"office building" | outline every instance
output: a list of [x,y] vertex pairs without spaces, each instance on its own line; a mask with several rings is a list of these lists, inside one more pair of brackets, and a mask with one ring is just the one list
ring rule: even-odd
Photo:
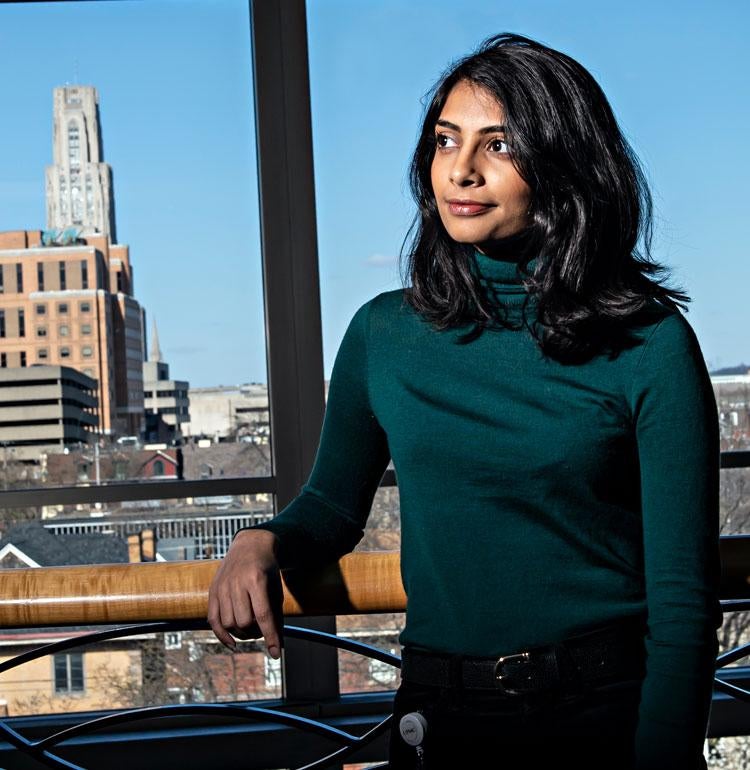
[[5,467],[9,459],[19,461],[37,461],[42,453],[63,451],[89,443],[97,427],[96,406],[96,381],[70,366],[40,366],[0,368],[0,442],[3,454],[1,459]]
[[0,368],[55,364],[70,366],[97,380],[98,424],[102,433],[124,435],[140,434],[143,424],[142,341],[143,311],[132,295],[132,277],[127,246],[111,244],[103,235],[77,236],[74,243],[44,237],[44,231],[12,231],[0,233]]
[[190,422],[183,426],[183,435],[198,438],[208,438],[216,442],[223,441],[245,441],[261,444],[268,443],[270,435],[269,407],[267,385],[259,383],[251,383],[242,385],[193,388],[189,389],[190,413]]

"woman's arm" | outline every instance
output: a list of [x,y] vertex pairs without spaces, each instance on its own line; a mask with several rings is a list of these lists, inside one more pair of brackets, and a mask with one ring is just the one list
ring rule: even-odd
[[694,331],[677,311],[663,319],[651,333],[636,368],[631,398],[640,465],[645,583],[648,617],[646,676],[643,685],[636,739],[637,770],[691,770],[700,766],[712,694],[715,658],[718,648],[716,629],[721,626],[719,539],[719,433],[717,409],[710,380]]
[[371,301],[361,307],[352,318],[338,351],[332,372],[320,441],[311,475],[298,496],[272,520],[254,527],[270,531],[277,535],[279,561],[282,568],[319,565],[336,560],[353,549],[362,537],[374,496],[390,458],[386,435],[372,411],[369,394],[367,339]]
[[387,439],[370,406],[368,383],[367,339],[371,300],[356,312],[341,343],[332,372],[320,442],[310,477],[297,496],[272,521],[239,530],[210,587],[208,619],[217,637],[228,646],[234,646],[229,632],[242,637],[256,619],[271,651],[280,645],[280,602],[278,572],[280,568],[321,565],[336,560],[353,549],[361,538],[375,493],[390,458]]

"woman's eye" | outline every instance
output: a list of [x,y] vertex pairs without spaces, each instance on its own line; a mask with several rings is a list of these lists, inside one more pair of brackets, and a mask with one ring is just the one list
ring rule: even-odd
[[509,151],[508,145],[506,141],[498,139],[494,139],[490,141],[488,146],[491,151],[498,153],[507,154]]
[[454,146],[456,146],[455,140],[447,134],[438,133],[436,136],[436,143],[438,147],[444,148]]

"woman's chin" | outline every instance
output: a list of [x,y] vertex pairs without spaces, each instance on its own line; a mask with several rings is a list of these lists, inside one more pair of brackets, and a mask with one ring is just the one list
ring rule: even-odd
[[455,227],[446,228],[449,236],[456,242],[464,244],[477,244],[488,240],[492,235],[485,230],[479,230],[475,228],[457,226]]

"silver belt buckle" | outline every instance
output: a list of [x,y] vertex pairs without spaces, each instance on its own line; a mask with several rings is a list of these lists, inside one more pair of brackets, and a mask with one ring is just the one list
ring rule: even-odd
[[497,685],[505,694],[512,695],[522,695],[529,691],[516,690],[506,685],[505,681],[512,678],[512,674],[504,673],[503,666],[508,663],[528,663],[531,657],[529,652],[523,652],[499,657],[495,664],[494,675],[495,681]]

